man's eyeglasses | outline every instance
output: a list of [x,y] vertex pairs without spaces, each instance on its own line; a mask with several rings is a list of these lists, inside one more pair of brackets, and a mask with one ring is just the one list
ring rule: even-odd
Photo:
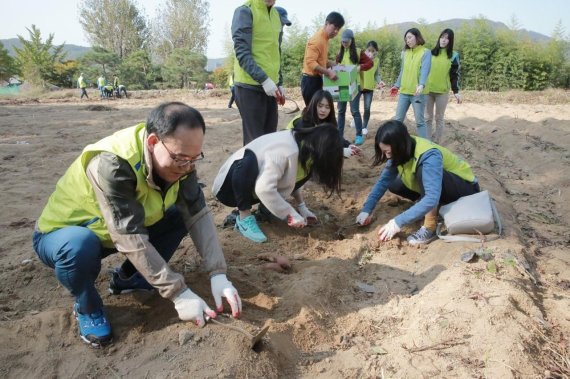
[[160,141],[166,150],[169,154],[170,158],[174,161],[176,166],[180,167],[184,167],[190,164],[191,164],[195,163],[204,159],[204,154],[202,151],[197,157],[191,158],[180,158],[180,156],[171,152],[167,147],[161,139]]

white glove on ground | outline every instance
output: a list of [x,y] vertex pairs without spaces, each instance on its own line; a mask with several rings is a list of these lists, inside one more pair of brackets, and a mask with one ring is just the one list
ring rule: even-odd
[[379,238],[380,240],[385,241],[391,240],[394,236],[396,234],[401,230],[399,226],[397,224],[394,219],[391,219],[388,223],[381,227],[378,232]]
[[298,204],[298,210],[301,216],[308,220],[309,219],[314,219],[314,222],[317,222],[318,220],[317,216],[311,211],[308,208],[305,203],[306,202],[300,202],[302,203]]
[[369,213],[366,212],[362,212],[357,216],[356,221],[356,222],[363,226],[364,226],[369,224],[371,220],[369,216]]
[[203,300],[189,289],[186,289],[173,300],[180,319],[186,321],[194,320],[199,327],[205,327],[204,313],[213,318],[216,318],[216,312],[209,308],[205,301]]
[[262,84],[264,90],[267,96],[271,96],[274,97],[276,96],[275,92],[279,90],[278,89],[275,83],[271,78],[267,78]]
[[242,304],[241,300],[237,291],[230,281],[227,278],[225,274],[216,274],[211,279],[211,288],[213,296],[215,301],[217,313],[223,311],[222,297],[225,297],[229,304],[231,308],[233,317],[236,318],[240,316],[242,309]]
[[296,228],[302,228],[307,225],[306,219],[295,212],[292,216],[290,213],[287,217],[287,222],[288,226]]

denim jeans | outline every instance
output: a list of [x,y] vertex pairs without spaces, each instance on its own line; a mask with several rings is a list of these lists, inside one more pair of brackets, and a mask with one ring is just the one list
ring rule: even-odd
[[365,92],[362,92],[363,100],[364,104],[363,121],[363,128],[368,128],[368,123],[370,118],[370,114],[371,104],[373,99],[374,93],[374,91],[369,91]]
[[[103,302],[95,286],[95,282],[101,270],[101,260],[107,256],[116,252],[116,250],[103,248],[99,239],[93,231],[86,227],[80,226],[69,226],[45,234],[37,231],[33,233],[33,247],[41,261],[48,266],[55,269],[56,277],[60,283],[74,295],[81,313],[95,313],[103,307]],[[164,218],[155,224],[147,228],[150,242],[157,250],[164,260],[168,262],[176,250],[187,231],[180,213],[173,206],[167,210]]]
[[424,138],[428,139],[429,138],[424,117],[425,106],[426,100],[426,96],[422,94],[417,96],[412,95],[400,94],[397,105],[395,120],[403,122],[406,116],[406,114],[411,104],[413,109],[417,127],[417,132],[418,136]]
[[[359,106],[361,93],[359,91],[354,99],[350,103],[350,107],[353,118],[355,122],[356,132],[356,136],[362,136],[362,118],[359,110]],[[347,102],[338,102],[338,115],[337,120],[340,137],[344,138],[345,117],[346,109]]]

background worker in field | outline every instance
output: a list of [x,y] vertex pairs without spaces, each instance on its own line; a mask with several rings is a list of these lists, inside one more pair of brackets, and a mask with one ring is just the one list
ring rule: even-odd
[[86,91],[87,84],[86,83],[84,78],[83,73],[81,73],[78,79],[78,88],[80,88],[81,92],[81,94],[80,99],[82,99],[85,95],[89,100],[89,97]]

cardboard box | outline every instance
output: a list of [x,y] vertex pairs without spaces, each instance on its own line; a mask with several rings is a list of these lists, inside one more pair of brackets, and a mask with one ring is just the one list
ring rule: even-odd
[[334,81],[323,75],[323,90],[324,90],[330,93],[335,101],[352,101],[357,94],[358,90],[357,77],[358,75],[356,65],[351,65],[347,66],[336,66],[332,69],[336,71],[338,77],[336,81]]

